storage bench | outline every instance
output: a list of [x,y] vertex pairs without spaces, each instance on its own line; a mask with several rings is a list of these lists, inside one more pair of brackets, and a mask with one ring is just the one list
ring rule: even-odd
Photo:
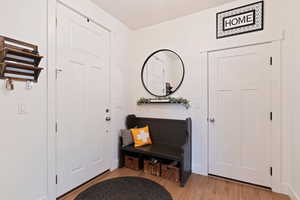
[[122,145],[122,139],[120,136],[119,155],[119,167],[124,167],[124,163],[125,155],[132,153],[135,153],[139,158],[148,157],[153,157],[158,159],[167,160],[171,162],[175,161],[178,162],[179,176],[179,180],[181,187],[185,186],[186,183],[191,174],[191,161],[192,155],[191,148],[191,143],[192,123],[191,118],[184,120],[161,119],[149,118],[140,118],[130,114],[127,118],[126,123],[128,129],[139,127],[149,126],[151,138],[153,143],[154,144],[136,148],[132,145],[124,147]]

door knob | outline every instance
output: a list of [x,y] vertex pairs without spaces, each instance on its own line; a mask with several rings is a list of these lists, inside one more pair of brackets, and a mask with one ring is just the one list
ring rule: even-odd
[[111,118],[110,117],[106,117],[105,120],[107,121],[111,121]]
[[215,120],[214,118],[210,118],[209,120],[212,124],[213,122],[214,124]]
[[64,69],[56,68],[56,74],[58,74],[62,72],[63,70]]

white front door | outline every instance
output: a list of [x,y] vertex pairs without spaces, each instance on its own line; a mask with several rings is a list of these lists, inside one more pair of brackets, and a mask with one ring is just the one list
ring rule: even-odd
[[209,173],[215,175],[259,185],[269,187],[271,186],[271,177],[270,173],[271,161],[271,125],[270,112],[272,111],[271,104],[272,103],[271,94],[272,84],[271,86],[272,69],[270,62],[271,45],[267,44],[239,48],[215,52],[209,54],[209,136]]
[[105,121],[106,111],[109,107],[109,32],[105,30],[62,5],[58,4],[57,15],[57,95],[56,99],[57,103],[57,120],[58,124],[57,145],[57,197],[69,191],[109,169],[110,165],[109,124]]

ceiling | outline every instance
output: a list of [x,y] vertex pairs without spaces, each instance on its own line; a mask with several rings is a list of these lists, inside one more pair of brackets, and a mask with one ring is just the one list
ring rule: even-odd
[[100,7],[127,25],[132,29],[137,29],[153,25],[179,17],[188,15],[208,8],[215,7],[235,0],[91,0],[95,3]]

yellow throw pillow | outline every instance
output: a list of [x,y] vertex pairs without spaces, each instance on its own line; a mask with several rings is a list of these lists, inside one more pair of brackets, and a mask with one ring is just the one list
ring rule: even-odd
[[151,137],[150,139],[149,127],[147,126],[143,128],[137,128],[131,129],[131,131],[134,141],[134,146],[136,147],[140,147],[145,145],[152,144]]

